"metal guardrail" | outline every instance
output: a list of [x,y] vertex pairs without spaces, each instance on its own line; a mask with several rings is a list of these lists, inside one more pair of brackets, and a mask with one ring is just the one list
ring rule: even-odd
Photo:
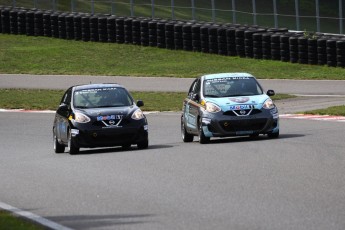
[[249,24],[272,27],[286,27],[292,30],[303,30],[317,32],[343,34],[344,31],[343,0],[290,0],[287,5],[277,0],[211,0],[207,1],[199,0],[136,0],[32,0],[0,0],[0,5],[5,5],[15,7],[36,8],[55,11],[62,11],[81,12],[95,14],[99,13],[126,16],[141,16],[155,18],[168,18],[176,20],[190,20],[218,22],[224,22],[244,24]]

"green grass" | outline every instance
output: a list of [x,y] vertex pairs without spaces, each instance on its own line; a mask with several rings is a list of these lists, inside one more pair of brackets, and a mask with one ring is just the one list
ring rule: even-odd
[[129,45],[113,43],[97,43],[58,39],[43,37],[31,37],[20,35],[10,35],[0,34],[0,73],[25,74],[65,74],[70,75],[74,74],[79,75],[139,76],[188,77],[195,77],[203,74],[221,72],[248,72],[262,79],[345,79],[345,69],[322,66],[317,66],[287,63],[279,61],[263,60],[215,55],[193,52],[179,51],[133,45]]
[[321,109],[309,111],[303,112],[305,114],[322,115],[328,115],[341,116],[345,116],[345,105],[343,106],[336,106],[330,107],[326,109]]
[[[0,108],[9,109],[16,109],[39,110],[53,110],[57,109],[64,91],[62,90],[47,90],[25,89],[0,89]],[[183,101],[187,94],[179,92],[165,92],[131,92],[132,96],[137,100],[142,99],[146,105],[141,108],[145,111],[181,111]],[[274,100],[284,99],[293,97],[294,96],[281,94],[273,97]]]
[[0,210],[0,229],[4,229],[23,230],[41,230],[46,229],[38,225],[25,220],[14,216],[8,212],[6,211]]
[[[47,90],[25,89],[0,89],[0,108],[10,109],[45,110],[56,110],[60,102],[62,95],[64,94],[64,90]],[[144,111],[180,111],[182,108],[182,104],[183,100],[186,96],[186,93],[175,92],[171,93],[151,92],[131,92],[132,96],[137,100],[142,99],[146,105],[143,108]]]

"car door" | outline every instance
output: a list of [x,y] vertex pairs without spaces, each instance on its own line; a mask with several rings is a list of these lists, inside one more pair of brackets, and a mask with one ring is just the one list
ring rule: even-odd
[[201,80],[202,79],[198,78],[193,83],[190,88],[188,95],[188,99],[185,104],[185,112],[186,126],[188,131],[195,133],[197,133],[198,129],[198,122],[200,103],[200,96]]
[[61,100],[59,108],[57,109],[56,116],[55,121],[56,119],[56,127],[57,135],[58,139],[59,139],[66,143],[68,142],[68,134],[69,120],[68,120],[71,113],[71,103],[72,91],[72,87],[65,92],[65,93]]

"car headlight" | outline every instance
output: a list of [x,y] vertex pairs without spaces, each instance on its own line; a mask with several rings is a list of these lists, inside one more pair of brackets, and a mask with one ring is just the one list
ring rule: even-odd
[[138,109],[132,114],[131,118],[135,120],[139,120],[144,118],[144,116],[143,112],[139,109]]
[[74,115],[75,118],[74,119],[75,122],[82,123],[86,123],[90,122],[91,119],[89,117],[82,113],[76,112]]
[[275,106],[272,100],[270,99],[268,99],[264,102],[263,107],[263,108],[267,109],[271,109],[275,107]]
[[221,111],[220,107],[217,105],[210,102],[206,102],[205,104],[205,108],[207,112],[214,113]]

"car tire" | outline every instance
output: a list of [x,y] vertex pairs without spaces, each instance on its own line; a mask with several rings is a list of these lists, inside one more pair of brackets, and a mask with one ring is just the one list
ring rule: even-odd
[[275,133],[269,133],[267,134],[269,138],[278,138],[279,136],[279,131]]
[[193,135],[188,133],[185,128],[184,122],[182,120],[181,123],[181,134],[183,142],[192,142],[194,138],[194,136]]
[[72,139],[72,135],[70,131],[69,134],[68,143],[69,153],[70,155],[74,155],[79,153],[79,148],[77,147],[76,146],[73,141]]
[[210,139],[210,137],[206,137],[204,134],[202,127],[202,123],[200,121],[199,124],[199,130],[198,134],[199,138],[199,143],[201,144],[205,144],[209,143]]
[[137,144],[138,149],[147,149],[149,144],[149,143],[148,139],[145,140],[138,143]]
[[64,153],[65,149],[65,146],[59,143],[57,139],[57,137],[54,129],[53,134],[54,150],[55,153]]

